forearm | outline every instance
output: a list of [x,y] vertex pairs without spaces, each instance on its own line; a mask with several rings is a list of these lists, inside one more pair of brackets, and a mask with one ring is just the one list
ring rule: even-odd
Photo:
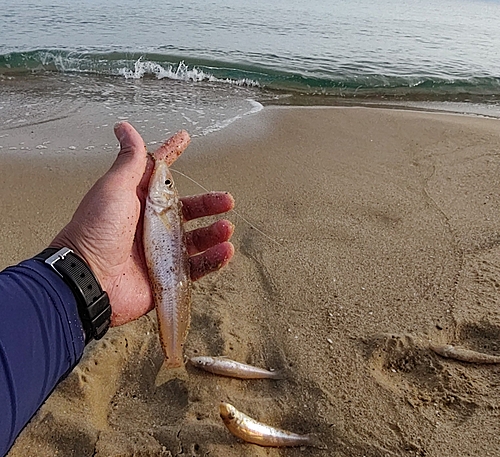
[[28,260],[14,267],[9,268],[0,273],[0,452],[3,456],[8,450],[19,433],[58,383],[75,365],[81,357],[84,347],[84,335],[74,295],[60,276],[47,265],[35,260]]

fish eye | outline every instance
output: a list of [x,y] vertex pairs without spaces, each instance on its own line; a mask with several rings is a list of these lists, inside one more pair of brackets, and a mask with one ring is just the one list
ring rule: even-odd
[[170,179],[166,179],[165,182],[164,182],[166,186],[171,187],[172,185],[172,181]]

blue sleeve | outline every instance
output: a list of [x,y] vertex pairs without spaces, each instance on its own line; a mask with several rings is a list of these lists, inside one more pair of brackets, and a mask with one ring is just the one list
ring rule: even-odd
[[6,454],[17,436],[61,379],[75,366],[82,354],[85,346],[83,328],[79,317],[75,298],[69,287],[51,267],[37,260],[27,260],[16,266],[10,267],[0,273],[0,456]]

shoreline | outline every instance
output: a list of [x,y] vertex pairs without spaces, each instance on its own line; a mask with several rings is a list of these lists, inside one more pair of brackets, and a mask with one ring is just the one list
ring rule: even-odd
[[382,99],[385,97],[375,98],[357,99],[353,97],[349,98],[321,95],[311,95],[301,94],[299,95],[290,94],[281,98],[271,100],[263,99],[258,101],[267,107],[277,106],[295,108],[305,107],[312,108],[363,108],[386,109],[435,113],[466,115],[496,119],[500,119],[500,106],[478,101],[435,100],[412,98],[403,98],[392,100],[388,96],[386,101]]
[[[44,160],[81,161],[90,166],[94,160],[101,164],[110,164],[118,147],[118,143],[112,132],[114,123],[123,120],[132,123],[137,130],[141,130],[140,121],[134,122],[134,119],[118,117],[113,119],[99,117],[99,104],[94,103],[87,107],[81,107],[76,111],[60,118],[55,117],[44,121],[0,128],[0,159],[15,162],[36,159]],[[472,112],[456,111],[421,107],[371,103],[335,104],[293,104],[271,103],[263,102],[262,108],[237,117],[225,126],[204,135],[195,137],[195,141],[203,141],[209,139],[215,135],[232,135],[231,131],[240,130],[238,124],[246,122],[250,125],[250,131],[255,130],[254,126],[258,126],[262,123],[258,118],[263,111],[282,110],[378,110],[394,112],[463,117],[473,119],[500,120],[500,116],[486,115]],[[66,119],[73,124],[83,124],[88,131],[89,139],[83,140],[80,131],[69,133],[66,142],[62,140],[58,123],[65,124]],[[170,135],[163,136],[144,131],[142,133],[149,150],[156,148]],[[51,134],[57,136],[56,147],[51,147],[49,139]],[[93,114],[97,114],[98,120],[89,120]],[[35,130],[42,132],[40,137],[36,138]]]
[[[211,376],[188,366],[161,386],[154,385],[162,360],[153,314],[111,331],[102,341],[91,344],[81,362],[51,396],[18,439],[8,457],[28,456],[35,448],[38,456],[71,455],[77,445],[81,456],[174,455],[182,451],[232,456],[425,455],[429,457],[499,454],[497,427],[500,393],[495,388],[500,368],[445,360],[429,350],[429,342],[455,344],[493,354],[500,354],[500,289],[496,286],[500,277],[500,201],[498,175],[500,164],[500,123],[495,119],[440,113],[370,108],[268,107],[206,137],[196,137],[174,167],[210,190],[228,190],[236,198],[236,212],[228,215],[236,227],[233,239],[237,254],[226,269],[195,284],[192,322],[185,355],[221,355],[263,367],[285,370],[286,380],[249,382]],[[91,106],[77,115],[17,131],[17,142],[46,138],[52,148],[93,144],[95,149],[60,160],[45,154],[27,164],[0,154],[0,167],[3,246],[2,266],[38,252],[71,215],[80,198],[113,160],[117,150],[94,151],[113,140],[112,126],[96,131]],[[267,424],[299,433],[318,433],[329,449],[265,449],[239,442],[226,431],[217,413],[221,399]],[[203,192],[192,180],[173,174],[181,195]],[[147,132],[149,142],[157,132]]]
[[[212,101],[217,104],[217,97],[225,98],[223,91],[231,102],[219,112],[205,114],[221,118],[214,123],[209,123],[198,131],[199,124],[206,121],[196,115],[187,122],[183,122],[189,114],[190,104],[194,111],[205,108],[198,104],[196,91],[201,89],[200,95],[207,98],[207,87],[203,85],[196,89],[188,85],[189,102],[181,107],[181,115],[172,117],[168,112],[168,106],[161,102],[162,98],[148,100],[150,93],[156,92],[155,85],[161,82],[154,78],[144,78],[137,80],[126,80],[115,76],[48,73],[44,74],[32,74],[21,77],[0,77],[5,99],[0,108],[0,147],[2,143],[2,132],[13,128],[34,126],[61,118],[77,116],[84,120],[90,118],[89,112],[98,115],[93,123],[100,122],[105,125],[119,118],[125,119],[144,129],[148,128],[147,122],[156,122],[151,126],[156,131],[173,134],[163,127],[170,124],[181,125],[197,136],[207,136],[233,122],[253,114],[256,102],[264,107],[282,106],[295,107],[338,107],[343,108],[360,107],[370,109],[389,109],[435,113],[468,115],[496,119],[500,119],[500,106],[494,95],[459,94],[439,97],[432,93],[401,96],[391,94],[372,96],[349,96],[299,93],[283,90],[248,88],[241,93],[222,83],[211,88],[219,95]],[[175,81],[166,81],[166,89],[158,88],[162,94],[165,90],[166,102],[175,104],[175,98],[171,99],[166,94],[177,90]],[[38,113],[31,107],[39,105],[43,107],[42,113]],[[159,110],[153,106],[157,103],[166,107]],[[87,89],[87,78],[95,82]],[[110,91],[107,100],[101,93]],[[251,102],[243,108],[242,101]],[[162,140],[162,136],[154,139],[156,143]],[[47,90],[54,91],[52,95],[47,95]],[[234,110],[233,102],[240,106]],[[123,98],[125,92],[129,98]]]

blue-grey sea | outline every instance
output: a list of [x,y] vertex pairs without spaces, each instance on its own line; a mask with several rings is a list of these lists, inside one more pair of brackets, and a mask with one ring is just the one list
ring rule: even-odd
[[4,127],[33,121],[34,107],[45,107],[48,116],[88,101],[101,103],[113,118],[153,120],[167,132],[170,126],[187,128],[193,136],[206,135],[270,103],[343,104],[383,104],[448,110],[500,117],[500,0],[275,0],[271,1],[203,0],[168,1],[164,0],[2,0],[0,8],[0,122]]

